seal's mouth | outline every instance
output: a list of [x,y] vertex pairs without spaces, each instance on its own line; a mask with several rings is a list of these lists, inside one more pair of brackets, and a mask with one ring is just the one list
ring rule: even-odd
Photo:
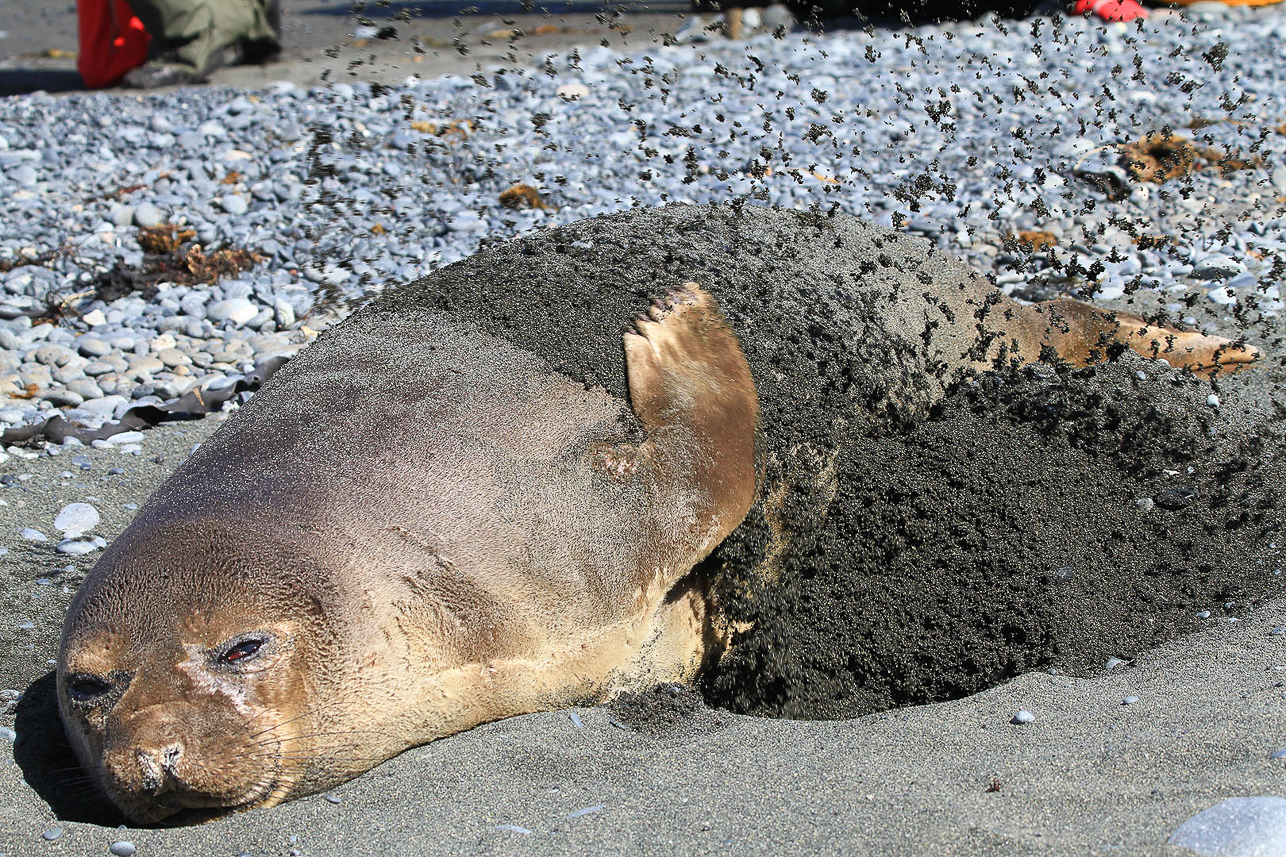
[[174,827],[200,825],[228,815],[278,803],[279,782],[275,777],[265,783],[259,783],[247,791],[242,798],[233,802],[196,793],[165,795],[173,802],[156,800],[147,805],[142,813],[137,806],[124,810],[134,822],[145,826]]

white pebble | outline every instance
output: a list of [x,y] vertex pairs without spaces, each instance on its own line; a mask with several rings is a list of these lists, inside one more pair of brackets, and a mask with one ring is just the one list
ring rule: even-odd
[[558,96],[569,101],[574,101],[589,95],[590,91],[589,87],[583,84],[577,83],[569,83],[558,87],[556,91]]
[[1032,712],[1025,710],[1019,710],[1012,718],[1010,722],[1017,725],[1028,724],[1034,722],[1036,718]]
[[24,528],[20,534],[22,538],[29,541],[38,542],[48,541],[48,537],[42,532],[33,528]]
[[1206,401],[1207,405],[1217,408],[1220,406],[1220,400],[1218,394],[1213,394],[1208,395]]
[[1279,855],[1283,853],[1282,844],[1286,839],[1286,800],[1273,796],[1232,798],[1193,816],[1183,823],[1166,843],[1188,849],[1203,857],[1215,857],[1219,855]]
[[86,539],[70,538],[60,541],[56,548],[57,552],[72,556],[82,556],[106,547],[106,541],[99,536],[92,539]]
[[1123,705],[1132,705],[1137,703],[1141,700],[1138,696],[1134,695],[1129,695],[1124,698],[1122,702]]
[[66,505],[62,508],[55,519],[54,527],[70,538],[74,538],[96,527],[101,519],[97,510],[89,503],[77,502]]
[[122,840],[112,843],[109,847],[109,852],[117,857],[132,857],[136,852],[136,846],[131,842]]
[[237,195],[228,195],[223,197],[220,201],[221,206],[226,213],[235,216],[245,214],[248,209],[248,205],[245,199]]
[[1224,306],[1234,304],[1238,301],[1236,295],[1231,293],[1225,286],[1219,286],[1208,290],[1208,296],[1211,301],[1219,305]]

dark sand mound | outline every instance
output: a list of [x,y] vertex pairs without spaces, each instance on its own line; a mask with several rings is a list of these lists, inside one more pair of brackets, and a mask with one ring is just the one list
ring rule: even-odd
[[854,219],[746,206],[717,208],[674,206],[582,222],[490,249],[383,297],[371,310],[440,308],[514,341],[573,378],[626,395],[620,333],[651,297],[691,279],[713,291],[742,341],[760,392],[766,459],[765,499],[706,565],[724,581],[723,606],[732,620],[754,622],[704,683],[709,700],[745,712],[807,717],[838,717],[969,694],[1037,667],[1086,672],[1197,627],[1197,611],[1240,612],[1279,590],[1269,544],[1281,529],[1282,441],[1286,396],[1262,377],[1277,366],[1219,380],[1220,407],[1206,403],[1212,385],[1131,355],[1095,369],[1075,371],[1042,366],[966,380],[942,354],[961,354],[975,344],[986,309],[959,296],[971,291],[977,275],[920,241]]

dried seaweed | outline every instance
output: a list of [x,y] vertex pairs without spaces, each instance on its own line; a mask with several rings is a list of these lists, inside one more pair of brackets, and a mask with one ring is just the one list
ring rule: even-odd
[[145,297],[153,295],[158,282],[169,282],[183,285],[212,284],[223,278],[248,270],[266,259],[261,253],[243,248],[222,248],[208,253],[196,242],[196,231],[171,224],[161,224],[155,227],[140,229],[137,240],[145,255],[143,266],[131,266],[119,262],[111,269],[99,275],[94,284],[94,293],[97,298],[109,302],[134,292],[142,292]]
[[1249,168],[1261,165],[1259,158],[1245,159],[1235,158],[1213,146],[1199,146],[1182,136],[1164,132],[1150,132],[1136,141],[1120,146],[1125,168],[1134,181],[1161,183],[1192,174],[1206,168],[1215,167],[1224,172]]
[[524,207],[541,210],[556,210],[556,208],[547,204],[536,189],[528,185],[519,183],[512,186],[500,194],[499,200],[502,205],[509,208],[520,208]]

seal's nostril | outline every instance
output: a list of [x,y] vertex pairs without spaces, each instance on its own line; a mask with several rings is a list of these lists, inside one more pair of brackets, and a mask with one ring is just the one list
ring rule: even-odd
[[135,755],[140,773],[140,783],[142,790],[152,794],[158,793],[161,789],[164,779],[163,773],[158,755],[143,749],[137,749]]
[[175,744],[152,750],[140,748],[135,751],[135,758],[139,769],[141,790],[152,795],[157,795],[172,789],[178,778],[177,768],[182,756],[182,745]]
[[162,756],[162,765],[166,773],[172,776],[177,776],[177,768],[183,752],[180,745],[175,744],[164,749]]

